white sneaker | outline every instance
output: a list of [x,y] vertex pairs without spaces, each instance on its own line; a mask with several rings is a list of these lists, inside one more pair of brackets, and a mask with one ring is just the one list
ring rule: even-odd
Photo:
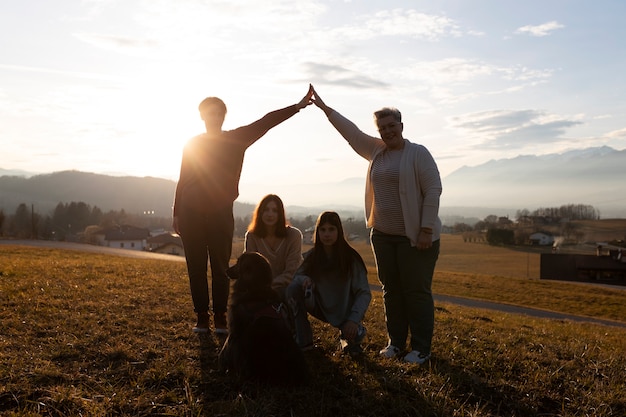
[[404,362],[416,364],[422,364],[429,360],[431,355],[429,354],[424,354],[418,351],[414,350],[410,352],[403,358]]
[[379,352],[380,355],[386,358],[391,358],[396,357],[400,353],[400,349],[392,345],[388,345]]

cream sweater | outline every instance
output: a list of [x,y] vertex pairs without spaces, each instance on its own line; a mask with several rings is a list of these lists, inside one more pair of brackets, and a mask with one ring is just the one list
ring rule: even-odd
[[[442,192],[442,186],[438,168],[430,152],[422,145],[413,143],[405,139],[405,145],[400,164],[399,192],[406,234],[412,245],[416,246],[421,227],[428,227],[433,229],[432,241],[440,239],[441,227],[441,222],[438,216],[440,196]],[[327,116],[330,122],[358,154],[369,161],[366,179],[365,202],[366,226],[375,228],[373,213],[376,209],[374,202],[374,191],[370,179],[372,162],[379,153],[385,149],[385,145],[382,139],[368,135],[360,130],[355,124],[334,110]]]
[[275,289],[284,288],[291,282],[295,273],[302,261],[302,234],[299,229],[287,225],[287,235],[281,242],[278,247],[274,250],[267,245],[263,239],[249,232],[245,234],[244,249],[245,252],[258,252],[267,258],[271,266],[273,277],[272,287]]

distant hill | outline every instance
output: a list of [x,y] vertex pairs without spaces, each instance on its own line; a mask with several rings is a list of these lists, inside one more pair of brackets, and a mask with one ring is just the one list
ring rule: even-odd
[[504,209],[527,209],[532,210],[541,207],[557,207],[568,204],[587,204],[599,209],[602,217],[626,217],[626,150],[619,151],[605,146],[542,156],[521,156],[511,159],[493,160],[475,167],[463,167],[455,171],[443,179],[444,193],[442,197],[442,207],[449,209],[453,207],[492,207]]
[[[93,207],[97,206],[103,211],[124,209],[126,212],[135,214],[150,210],[155,212],[156,216],[167,217],[171,216],[171,210],[176,185],[175,181],[151,177],[134,177],[130,176],[122,177],[75,171],[64,171],[48,174],[34,175],[29,177],[23,176],[0,176],[0,208],[4,209],[6,213],[13,213],[16,207],[22,203],[29,205],[34,204],[36,211],[42,214],[50,214],[59,203],[84,202]],[[248,204],[241,204],[237,203],[235,213],[250,213],[255,206]]]
[[[626,150],[619,151],[608,147],[599,147],[542,156],[521,156],[510,159],[495,160],[473,167],[463,167],[443,178],[443,193],[440,212],[442,219],[450,218],[449,225],[458,216],[481,219],[490,214],[514,216],[516,210],[525,208],[531,210],[541,207],[557,207],[568,204],[588,204],[600,210],[602,218],[626,218]],[[146,210],[154,210],[157,216],[170,216],[176,182],[152,177],[121,177],[75,171],[66,171],[47,174],[33,175],[0,169],[0,174],[11,173],[0,177],[0,209],[12,214],[20,203],[34,204],[38,213],[49,214],[59,202],[68,203],[81,201],[105,211],[123,209],[130,213],[141,213]],[[354,206],[336,204],[316,207],[306,205],[286,207],[289,216],[317,215],[322,209],[336,209],[342,216],[363,217],[362,196],[363,178],[354,178],[317,186],[305,185],[309,195],[343,196],[353,192],[358,195]],[[251,213],[256,203],[243,203],[235,202],[235,216],[245,217]],[[297,191],[286,188],[279,193],[292,196]]]

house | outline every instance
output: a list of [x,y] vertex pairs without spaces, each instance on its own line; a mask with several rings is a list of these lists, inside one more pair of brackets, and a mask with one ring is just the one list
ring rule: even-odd
[[614,285],[626,285],[626,263],[622,262],[621,248],[609,250],[609,255],[562,254],[548,253],[542,253],[540,256],[540,279],[555,280],[561,280],[579,282],[589,282],[602,283]]
[[303,233],[303,243],[306,244],[313,244],[315,230],[314,226],[309,228],[305,229]]
[[150,234],[149,229],[126,225],[121,225],[108,228],[97,233],[97,240],[100,245],[115,248],[134,250],[144,250],[146,247],[146,241]]
[[530,235],[529,240],[531,245],[538,245],[542,246],[553,245],[555,240],[553,235],[548,232],[537,232]]
[[170,233],[164,233],[151,237],[147,238],[147,250],[157,253],[169,254],[181,256],[184,256],[184,251],[182,241],[179,235]]

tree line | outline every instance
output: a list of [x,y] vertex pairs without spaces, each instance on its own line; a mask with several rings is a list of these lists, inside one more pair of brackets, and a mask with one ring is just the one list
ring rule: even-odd
[[515,222],[507,217],[499,217],[495,215],[490,215],[472,225],[464,223],[457,223],[450,229],[454,233],[459,233],[463,235],[465,241],[483,241],[491,245],[516,244],[527,244],[531,234],[544,228],[548,228],[558,231],[559,235],[567,240],[579,240],[585,235],[573,221],[586,220],[600,220],[600,211],[590,205],[578,204],[569,204],[558,207],[551,207],[539,208],[533,211],[522,209],[516,211]]
[[[115,226],[126,225],[171,231],[171,217],[159,217],[149,212],[130,214],[123,209],[104,212],[99,208],[83,202],[74,202],[66,203],[60,202],[49,216],[37,213],[34,205],[28,206],[23,203],[18,206],[14,214],[8,215],[0,209],[0,235],[16,238],[29,238],[51,240],[75,240],[88,226],[96,226],[104,229]],[[522,209],[516,211],[515,221],[494,215],[489,215],[472,225],[461,222],[447,228],[447,232],[463,234],[470,239],[483,240],[491,244],[521,244],[527,241],[531,230],[546,225],[559,225],[560,234],[567,238],[577,239],[579,232],[571,220],[598,220],[601,212],[592,206],[580,204],[569,204],[558,207],[539,208],[535,210]],[[342,221],[346,235],[367,239],[369,234],[363,218],[346,217]],[[289,217],[289,223],[303,232],[314,227],[317,216],[310,215],[302,217]],[[251,219],[251,215],[235,217],[234,236],[243,238]]]
[[[127,212],[123,209],[104,212],[98,207],[82,202],[75,202],[67,203],[59,202],[51,214],[45,215],[37,213],[35,205],[20,204],[12,215],[5,214],[0,208],[0,236],[22,239],[65,240],[79,240],[79,236],[89,227],[97,227],[103,229],[124,225],[147,228],[152,230],[159,229],[166,231],[173,232],[171,225],[172,221],[171,217],[156,216],[151,212],[132,214]],[[347,216],[342,222],[346,235],[367,238],[368,232],[363,218],[355,219]],[[314,227],[317,216],[310,215],[302,217],[290,217],[287,222],[303,232]],[[243,237],[249,226],[251,219],[251,214],[246,216],[235,216],[234,236]]]
[[127,213],[124,209],[104,212],[96,206],[91,206],[83,202],[75,202],[67,203],[59,202],[51,214],[43,215],[37,212],[34,204],[29,206],[24,203],[18,205],[13,215],[7,215],[0,209],[0,236],[4,236],[22,239],[67,240],[77,240],[77,236],[83,233],[88,226],[98,226],[104,228],[120,225],[131,224],[138,227],[157,228],[167,228],[172,220],[151,216],[150,213],[136,214]]

